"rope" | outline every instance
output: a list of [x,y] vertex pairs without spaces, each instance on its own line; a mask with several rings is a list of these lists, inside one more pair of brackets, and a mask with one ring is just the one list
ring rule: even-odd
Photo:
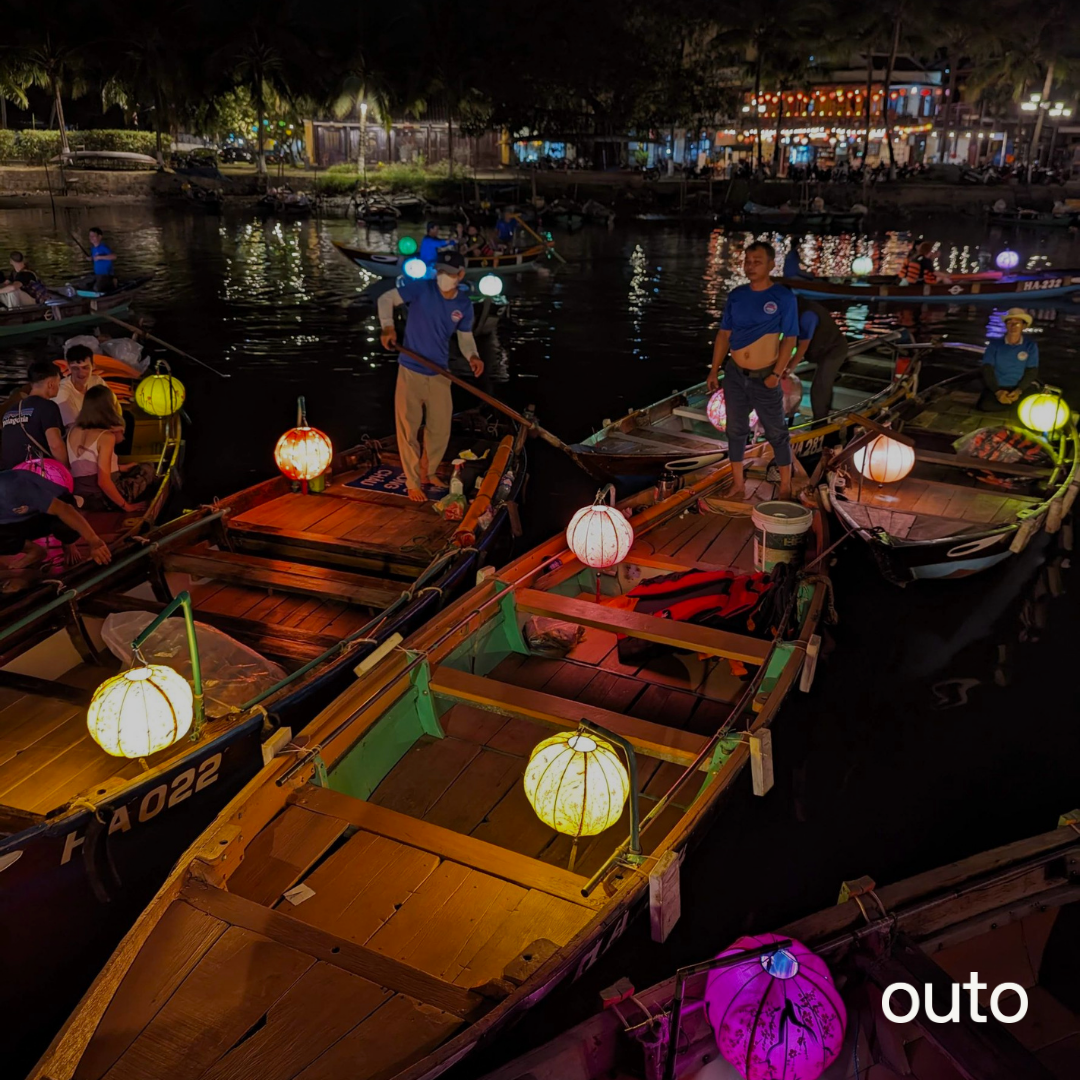
[[444,590],[442,586],[426,586],[420,589],[416,595],[420,596],[426,593],[434,593],[442,597]]

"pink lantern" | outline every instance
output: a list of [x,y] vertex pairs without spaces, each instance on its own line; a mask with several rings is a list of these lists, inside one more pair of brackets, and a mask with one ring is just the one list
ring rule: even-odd
[[627,518],[613,505],[615,492],[613,485],[608,484],[598,492],[594,504],[583,508],[576,512],[566,530],[567,545],[577,558],[585,565],[597,570],[596,581],[596,597],[599,602],[599,571],[622,562],[627,557],[634,540],[634,530]]
[[[794,940],[788,946],[709,973],[705,994],[706,1011],[722,1055],[748,1080],[817,1080],[841,1052],[846,1025],[846,1010],[827,965],[806,946]],[[721,957],[785,940],[774,933],[739,938]]]
[[[722,432],[726,431],[726,406],[723,389],[719,389],[711,397],[707,405],[706,412],[708,419],[717,430]],[[755,428],[758,424],[758,419],[756,411],[751,411],[749,421],[751,429]]]
[[69,493],[73,492],[73,478],[68,469],[60,462],[51,458],[31,459],[14,466],[14,470],[20,470],[32,472],[65,489]]

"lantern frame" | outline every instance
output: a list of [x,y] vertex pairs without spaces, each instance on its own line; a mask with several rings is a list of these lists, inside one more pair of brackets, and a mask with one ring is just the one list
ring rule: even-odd
[[578,554],[571,544],[571,530],[578,518],[582,513],[607,504],[623,521],[629,529],[629,542],[626,554],[605,566],[590,567],[595,570],[596,585],[595,594],[595,600],[599,604],[600,592],[600,570],[621,564],[625,559],[633,545],[635,537],[633,526],[628,517],[615,506],[615,486],[610,483],[599,489],[591,506],[584,507],[575,512],[566,530],[566,537],[567,545],[575,557],[585,566],[590,566]]
[[312,427],[308,422],[306,412],[306,403],[303,395],[297,398],[297,418],[296,425],[284,433],[277,441],[274,452],[275,463],[284,476],[292,481],[300,480],[302,493],[308,494],[309,477],[291,476],[282,468],[277,456],[278,451],[286,437],[295,431],[306,431],[315,432],[325,440],[330,452],[330,459],[325,467],[329,469],[333,459],[333,444],[329,437],[319,430]]
[[[153,372],[144,376],[135,387],[134,400],[136,405],[145,412],[159,420],[165,420],[179,412],[186,400],[186,389],[181,381],[173,375],[169,364],[163,359],[158,359],[155,364]],[[158,413],[146,408],[140,400],[139,391],[150,380],[162,378],[167,380],[170,403],[175,402],[175,406],[169,413]],[[174,389],[174,384],[179,390]]]
[[[1047,431],[1051,434],[1058,432],[1068,424],[1072,416],[1072,410],[1062,396],[1060,391],[1057,387],[1044,386],[1040,389],[1024,397],[1017,403],[1017,416],[1023,426],[1032,432]],[[1026,403],[1035,399],[1052,399],[1057,406],[1055,415],[1059,417],[1064,410],[1064,418],[1051,429],[1040,429],[1033,426],[1024,419],[1024,407]]]

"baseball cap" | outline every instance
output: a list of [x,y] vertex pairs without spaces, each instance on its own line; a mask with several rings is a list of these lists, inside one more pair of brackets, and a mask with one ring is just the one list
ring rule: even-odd
[[459,270],[465,267],[465,261],[463,256],[458,251],[451,249],[445,249],[438,252],[436,258],[436,267],[444,266]]

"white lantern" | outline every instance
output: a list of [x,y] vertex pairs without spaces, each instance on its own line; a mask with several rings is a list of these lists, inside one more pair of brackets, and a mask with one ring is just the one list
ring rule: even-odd
[[583,508],[576,512],[567,528],[566,537],[568,546],[584,565],[597,569],[607,568],[622,562],[627,556],[634,541],[634,529],[620,510],[613,506],[598,503]]
[[596,835],[606,830],[619,820],[629,794],[629,780],[627,770],[610,744],[590,734],[578,732],[562,732],[537,744],[531,755],[524,777],[525,794],[540,820],[558,832],[575,838]]
[[913,447],[884,435],[878,435],[874,440],[854,453],[853,460],[856,467],[867,479],[882,484],[895,482],[903,479],[912,471],[915,459]]
[[424,278],[428,271],[428,266],[424,261],[416,257],[406,259],[403,265],[404,273],[410,278],[416,280]]
[[503,283],[501,278],[494,274],[487,274],[480,279],[478,283],[479,292],[486,297],[495,297],[501,294],[503,290]]
[[857,276],[867,276],[873,272],[873,261],[871,257],[867,255],[861,255],[853,260],[851,267],[852,273]]
[[175,743],[189,731],[193,719],[194,705],[192,690],[186,679],[170,667],[162,665],[139,665],[105,681],[94,693],[88,709],[87,724],[92,738],[107,753],[115,757],[136,758],[146,757]]

